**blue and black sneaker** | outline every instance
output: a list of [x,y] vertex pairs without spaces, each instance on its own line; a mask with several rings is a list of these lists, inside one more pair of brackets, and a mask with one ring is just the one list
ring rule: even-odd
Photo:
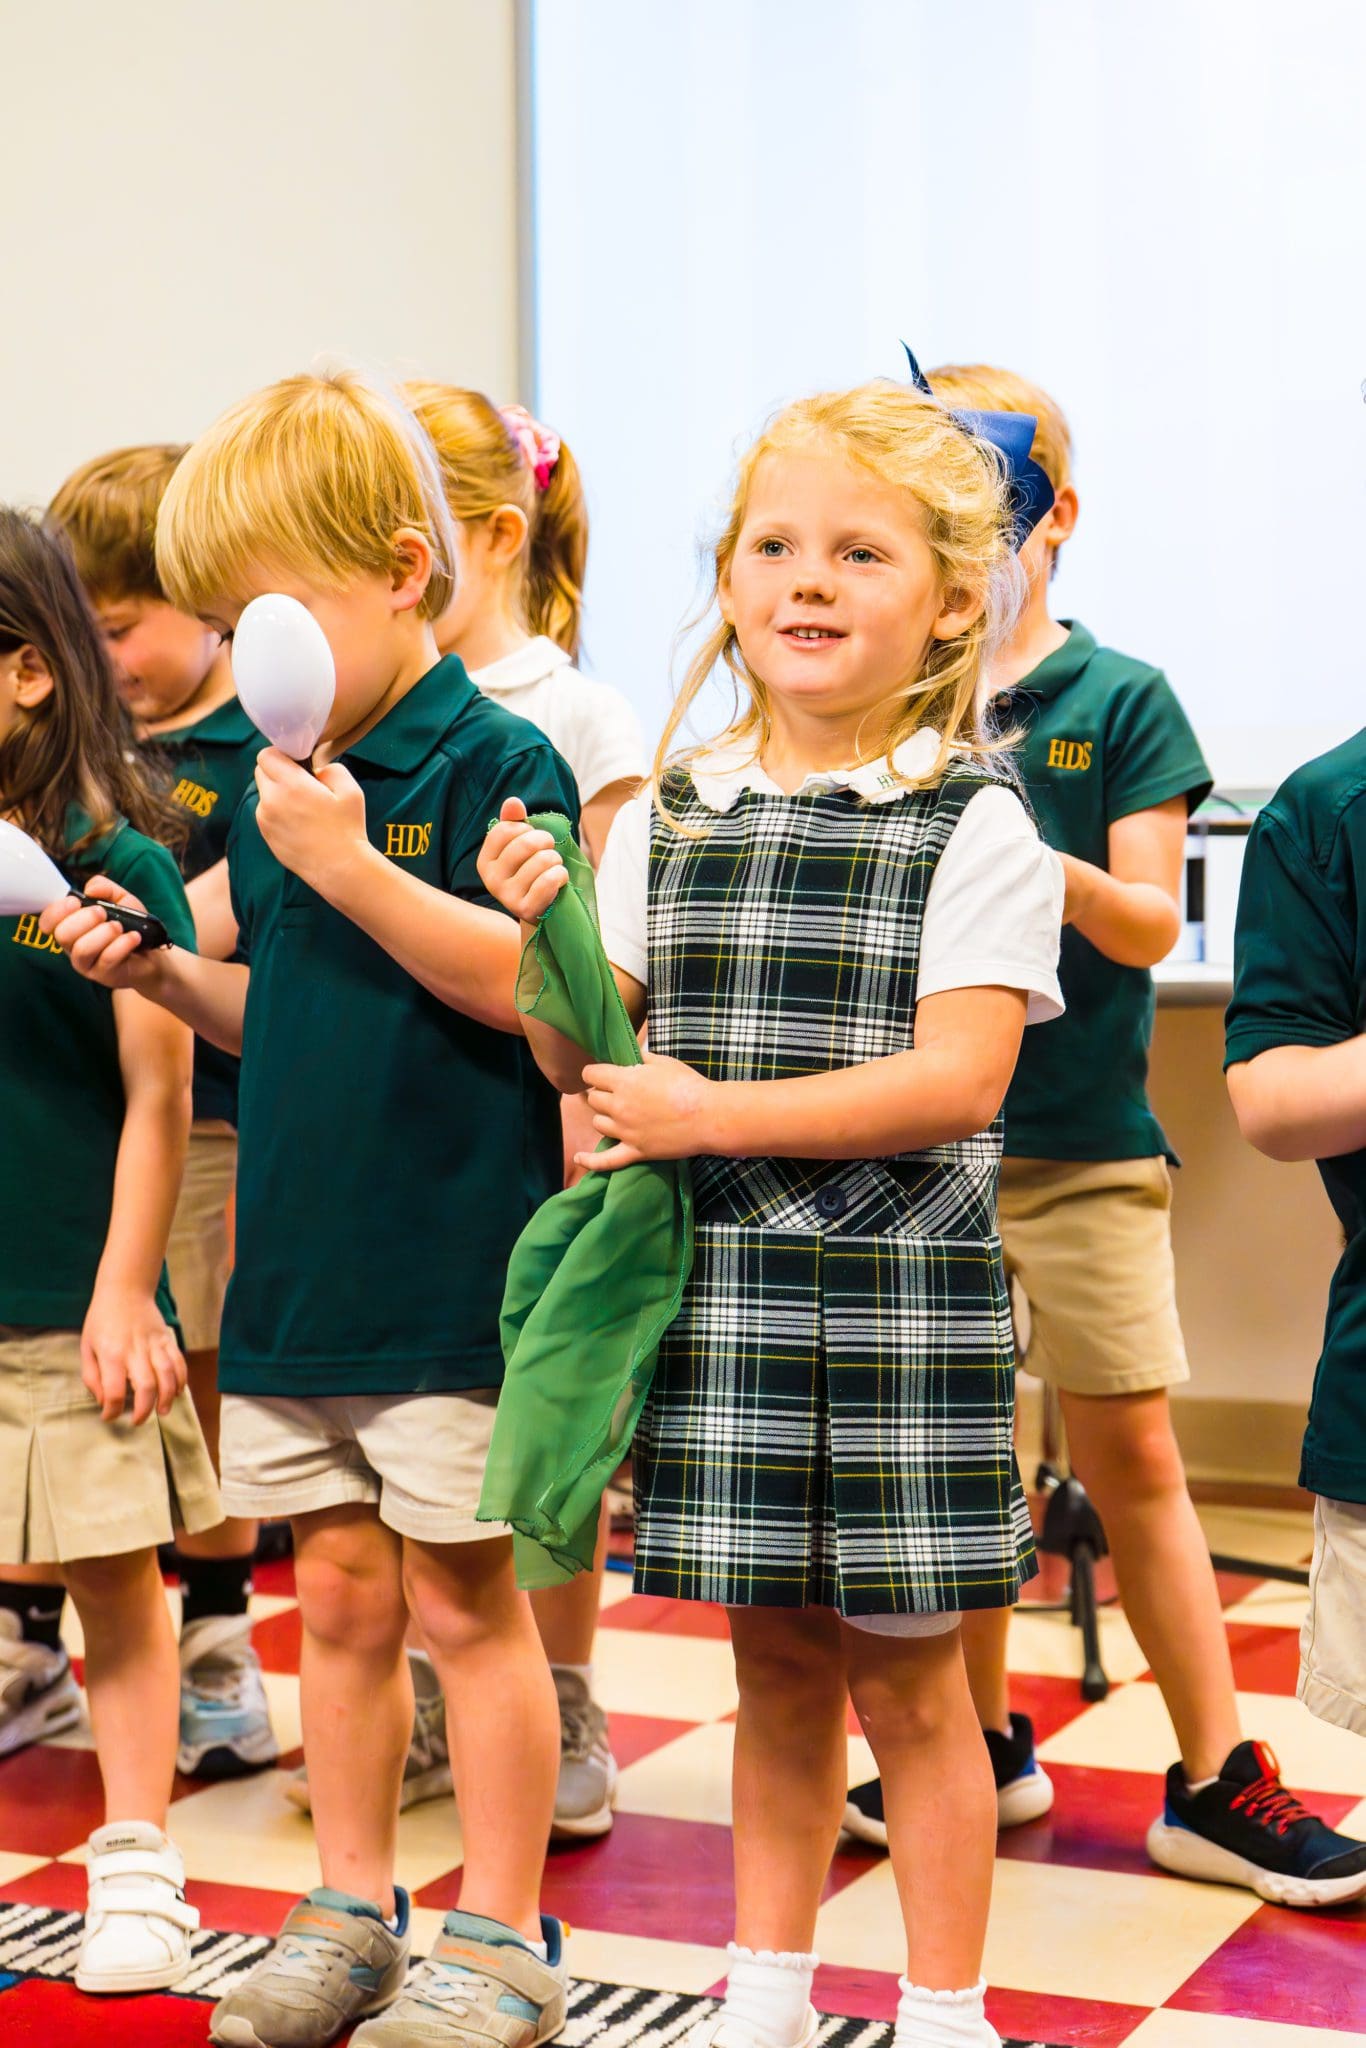
[[1366,1844],[1335,1832],[1283,1787],[1275,1754],[1263,1744],[1245,1740],[1232,1751],[1216,1780],[1192,1794],[1180,1763],[1168,1770],[1164,1813],[1152,1824],[1147,1837],[1148,1854],[1160,1867],[1184,1877],[1246,1887],[1268,1902],[1305,1909],[1340,1904],[1366,1896]]
[[[997,1795],[998,1827],[1007,1830],[1043,1816],[1054,1806],[1054,1785],[1036,1759],[1033,1724],[1028,1716],[1016,1713],[1012,1715],[1010,1736],[991,1729],[984,1732],[993,1769]],[[842,1825],[856,1839],[874,1846],[887,1847],[887,1835],[881,1780],[877,1777],[849,1791]]]

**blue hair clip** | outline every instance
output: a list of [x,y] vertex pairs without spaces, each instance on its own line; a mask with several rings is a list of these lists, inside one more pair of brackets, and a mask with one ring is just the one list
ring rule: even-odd
[[[1055,503],[1054,489],[1044,470],[1030,455],[1037,422],[1035,415],[955,409],[951,415],[966,431],[996,447],[1003,459],[1013,526],[1013,546],[1017,552]],[[913,387],[927,396],[935,395],[910,346],[903,342]]]

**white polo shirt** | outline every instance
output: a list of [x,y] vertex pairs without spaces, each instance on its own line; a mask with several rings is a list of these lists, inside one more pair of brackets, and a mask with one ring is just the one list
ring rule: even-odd
[[[958,988],[1001,985],[1028,993],[1028,1023],[1042,1023],[1062,1014],[1064,1006],[1057,973],[1064,894],[1063,870],[1057,856],[1043,843],[1019,795],[1003,784],[979,790],[967,803],[931,878],[925,906],[916,989],[917,999]],[[647,787],[620,810],[611,828],[597,880],[597,898],[604,945],[610,962],[644,986],[648,984],[647,903],[652,791]],[[701,800],[719,813],[730,809],[743,789],[784,794],[744,748],[713,748],[692,763],[693,784]],[[873,803],[900,801],[909,791],[889,778],[886,762],[877,760],[844,771],[809,775],[796,794],[849,787]],[[938,734],[922,729],[899,747],[893,760],[900,775],[923,775],[932,767],[939,745]]]
[[626,698],[614,688],[583,676],[573,665],[568,654],[548,637],[540,635],[496,662],[470,672],[472,680],[482,693],[539,727],[572,770],[584,805],[616,781],[642,779],[649,774],[649,758],[637,716]]

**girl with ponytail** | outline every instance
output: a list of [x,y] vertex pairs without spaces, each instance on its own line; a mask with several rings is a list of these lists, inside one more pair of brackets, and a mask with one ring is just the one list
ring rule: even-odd
[[[518,405],[499,409],[478,391],[420,381],[405,387],[407,400],[435,446],[454,523],[458,572],[455,597],[435,626],[440,652],[458,654],[479,689],[542,729],[571,769],[580,790],[582,844],[596,867],[614,817],[649,775],[648,756],[635,714],[622,694],[576,669],[589,524],[578,467],[565,442]],[[608,1743],[606,1716],[591,1696],[592,1654],[600,1598],[607,1520],[605,1511],[596,1567],[566,1585],[531,1595],[533,1609],[555,1682],[561,1714],[562,1749],[553,1828],[557,1839],[604,1836],[612,1826],[617,1767]],[[563,1097],[566,1178],[576,1179],[575,1155],[597,1140],[583,1095]]]
[[647,774],[647,757],[635,713],[621,694],[577,671],[588,524],[580,473],[567,444],[519,405],[499,409],[479,392],[429,381],[408,384],[405,396],[436,447],[456,528],[459,571],[456,597],[435,628],[441,653],[458,653],[479,688],[541,728],[569,764],[580,788],[584,845],[596,864],[613,817]]

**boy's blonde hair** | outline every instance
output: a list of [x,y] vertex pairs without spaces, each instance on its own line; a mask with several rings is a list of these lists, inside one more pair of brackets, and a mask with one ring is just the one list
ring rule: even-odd
[[[937,784],[955,749],[987,750],[997,743],[983,729],[979,705],[988,657],[1009,634],[1018,613],[1024,583],[1010,540],[1008,501],[1002,461],[996,450],[961,428],[943,404],[906,386],[880,380],[843,392],[821,394],[791,404],[776,415],[741,461],[731,510],[714,551],[713,602],[731,571],[756,469],[767,455],[816,447],[915,500],[946,600],[961,608],[975,600],[981,608],[961,635],[931,642],[921,674],[907,681],[885,743],[889,769],[901,743],[922,726],[937,730],[941,739],[932,768],[921,778],[903,778],[909,787]],[[671,815],[662,784],[668,767],[681,765],[701,750],[695,747],[671,761],[670,750],[690,707],[719,664],[725,667],[748,702],[716,743],[753,740],[757,753],[768,735],[769,715],[766,687],[747,667],[733,626],[720,618],[689,665],[654,762],[654,790],[661,815]]]
[[70,546],[81,581],[92,598],[115,602],[134,599],[165,600],[155,563],[155,530],[159,506],[172,474],[187,451],[185,444],[147,444],[121,448],[85,463],[63,482],[48,508],[47,522],[62,529]]
[[432,550],[433,570],[418,612],[431,619],[445,611],[455,590],[454,541],[435,451],[413,415],[393,397],[353,370],[339,369],[292,376],[231,407],[190,449],[167,486],[156,528],[156,568],[169,600],[180,610],[199,614],[216,598],[241,598],[253,573],[282,571],[338,589],[356,574],[393,574],[397,565],[393,538],[404,527],[422,534]]
[[403,386],[403,394],[436,447],[450,510],[460,522],[478,522],[508,503],[524,512],[529,534],[523,560],[522,613],[530,631],[550,637],[575,660],[579,651],[583,587],[588,541],[588,519],[579,469],[563,440],[544,490],[540,487],[522,447],[498,408],[480,391],[418,379]]
[[1055,400],[1039,386],[1009,370],[984,364],[942,366],[927,373],[933,392],[948,405],[976,410],[1033,414],[1037,421],[1031,453],[1058,493],[1072,482],[1072,440],[1067,418]]

